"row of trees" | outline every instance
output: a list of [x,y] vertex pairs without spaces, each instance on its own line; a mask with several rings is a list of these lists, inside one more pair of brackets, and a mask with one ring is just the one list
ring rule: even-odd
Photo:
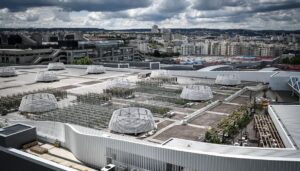
[[122,98],[134,98],[134,89],[127,88],[113,87],[115,88],[105,89],[104,88],[103,92],[112,96]]
[[92,60],[88,57],[83,57],[85,58],[75,59],[73,60],[73,64],[78,65],[91,65],[92,64]]
[[246,106],[243,106],[238,109],[239,110],[234,111],[231,115],[225,118],[218,124],[216,128],[211,129],[206,132],[205,137],[206,142],[215,143],[223,143],[224,141],[224,136],[228,137],[229,138],[234,138],[234,137],[239,131],[240,130],[247,126],[251,120],[252,119],[250,114],[249,114]]
[[288,57],[281,60],[280,63],[284,64],[295,65],[300,65],[300,56],[296,56],[294,57],[288,58]]
[[161,52],[158,50],[154,50],[154,52],[153,53],[149,53],[146,55],[157,57],[163,58],[164,57],[171,57],[178,56],[181,54],[177,52],[178,53],[173,53]]

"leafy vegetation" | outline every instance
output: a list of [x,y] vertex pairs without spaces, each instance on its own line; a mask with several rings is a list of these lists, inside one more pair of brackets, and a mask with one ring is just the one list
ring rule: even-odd
[[175,96],[180,94],[182,90],[180,89],[173,89],[161,87],[157,87],[145,86],[139,86],[141,87],[137,87],[136,90],[137,92],[146,93],[153,94],[166,95],[170,95]]
[[179,53],[174,53],[160,52],[158,50],[154,50],[154,51],[155,52],[146,54],[151,56],[163,58],[164,57],[171,57],[178,56],[181,54]]
[[138,86],[155,87],[161,87],[163,84],[163,82],[159,80],[141,80],[143,81],[137,81],[136,84]]
[[233,138],[242,128],[246,127],[251,120],[251,116],[248,113],[247,108],[246,106],[242,106],[237,110],[235,111],[230,115],[222,120],[217,126],[217,127],[206,132],[206,136],[205,137],[207,142],[216,143],[220,143],[222,142],[220,137],[219,136],[220,134],[224,135],[223,134],[229,135],[226,137]]
[[103,92],[111,95],[112,96],[122,98],[129,98],[129,97],[133,98],[134,96],[134,89],[127,88],[113,87],[115,88],[105,89],[104,88]]
[[132,106],[130,107],[136,107],[145,108],[149,110],[154,114],[158,114],[158,116],[164,115],[168,113],[171,109],[166,107],[160,107],[146,104],[134,103],[130,105]]
[[92,60],[88,57],[84,57],[79,59],[74,59],[73,62],[73,64],[78,65],[91,65],[92,64]]
[[111,98],[112,98],[110,94],[101,94],[93,93],[90,93],[86,94],[77,96],[77,101],[84,103],[86,103],[96,105],[102,104],[106,102],[111,100]]
[[221,142],[220,138],[219,138],[217,130],[213,128],[213,129],[210,130],[205,133],[205,138],[206,142],[218,144],[222,143]]
[[177,84],[177,78],[175,77],[166,78],[162,77],[158,77],[156,78],[151,78],[151,80],[156,81],[163,83],[172,84]]
[[153,100],[160,101],[164,101],[172,103],[179,105],[184,105],[190,102],[190,101],[184,99],[178,98],[165,97],[159,96],[157,96],[153,98]]
[[295,65],[299,65],[300,63],[300,56],[297,56],[289,58],[288,57],[281,60],[280,63],[285,64]]

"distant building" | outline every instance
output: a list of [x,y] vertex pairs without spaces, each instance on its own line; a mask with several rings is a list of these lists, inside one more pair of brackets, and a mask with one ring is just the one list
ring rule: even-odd
[[166,28],[162,28],[160,31],[160,33],[164,33],[162,34],[167,33],[171,33],[171,29]]
[[160,31],[157,25],[153,25],[151,31],[151,33],[160,33]]
[[182,44],[181,47],[181,55],[187,56],[190,55],[194,55],[195,53],[195,45],[192,43],[188,43],[186,44]]

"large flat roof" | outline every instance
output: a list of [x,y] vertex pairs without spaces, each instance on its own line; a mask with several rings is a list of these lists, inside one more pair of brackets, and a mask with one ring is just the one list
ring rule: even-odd
[[44,66],[16,66],[15,68],[17,73],[17,77],[10,77],[0,78],[0,97],[10,95],[17,93],[27,92],[39,89],[50,88],[67,88],[67,91],[74,93],[81,94],[89,92],[101,92],[103,87],[105,87],[105,81],[109,79],[115,79],[123,76],[130,75],[131,71],[126,71],[117,68],[110,70],[106,68],[106,72],[102,74],[86,74],[86,66],[80,67],[82,66],[75,66],[78,68],[68,66],[65,70],[54,71],[58,77],[60,81],[45,83],[40,83],[35,81],[37,74],[41,71],[47,71],[46,65]]
[[210,66],[197,70],[200,71],[212,71],[219,68],[225,67],[232,68],[232,66],[228,65],[212,65],[214,66]]
[[300,154],[299,150],[288,149],[284,148],[280,149],[280,148],[271,148],[249,147],[244,147],[228,145],[215,144],[189,140],[174,138],[170,139],[164,143],[162,145],[166,147],[173,148],[190,151],[202,153],[207,153],[211,154],[228,156],[242,158],[242,157],[247,158],[263,158],[268,159],[273,158],[281,158],[281,160],[284,158],[289,159],[293,158],[298,161],[300,160]]
[[272,77],[285,77],[296,76],[300,76],[300,72],[286,71],[274,71],[274,75],[273,73]]
[[[285,136],[289,139],[291,144],[295,146],[295,148],[299,149],[300,147],[300,105],[272,105],[270,107],[276,116],[276,118],[272,118],[274,122],[276,122],[278,123],[277,128],[279,131],[285,131]],[[282,126],[280,130],[278,127]],[[285,137],[281,137],[284,138],[286,138]]]

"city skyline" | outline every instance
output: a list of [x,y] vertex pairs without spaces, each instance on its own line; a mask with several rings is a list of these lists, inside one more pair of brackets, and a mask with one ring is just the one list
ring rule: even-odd
[[0,4],[0,28],[26,28],[31,27],[35,28],[70,27],[74,28],[79,27],[89,28],[91,27],[117,30],[120,29],[146,28],[151,28],[152,25],[156,24],[163,28],[198,28],[221,29],[239,29],[262,30],[300,30],[299,13],[300,4],[300,0],[257,0],[253,1],[247,0],[238,1],[234,0],[227,1],[217,0],[204,1],[188,0],[181,1],[167,0],[138,0],[134,1],[128,0],[123,1],[111,0],[103,0],[99,1],[89,0],[85,1],[71,0],[66,1],[52,0],[42,1],[38,0],[32,1],[27,0],[23,1],[17,0],[3,0]]

